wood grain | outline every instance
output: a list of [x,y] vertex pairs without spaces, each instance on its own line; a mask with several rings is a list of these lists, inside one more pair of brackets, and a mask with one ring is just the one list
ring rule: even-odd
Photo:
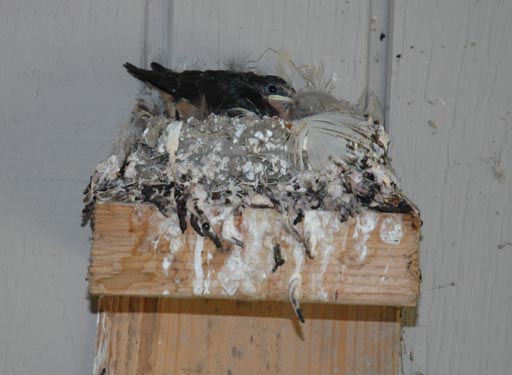
[[[307,212],[304,221],[296,226],[299,235],[305,237],[315,258],[310,260],[305,254],[304,246],[296,240],[283,228],[281,216],[273,209],[246,209],[242,215],[233,219],[241,240],[245,245],[243,249],[224,241],[225,251],[219,251],[209,239],[200,236],[189,227],[183,235],[179,230],[177,218],[164,218],[153,205],[116,204],[110,203],[96,206],[94,235],[89,273],[90,290],[93,295],[109,295],[227,298],[249,300],[288,301],[289,281],[296,276],[301,279],[302,302],[313,302],[398,306],[410,306],[415,304],[418,294],[419,281],[418,260],[419,232],[414,219],[406,215],[367,212],[342,224],[333,212]],[[212,224],[217,233],[225,233],[225,226],[230,222],[228,209],[212,209],[207,216],[221,218]],[[403,236],[397,244],[385,243],[382,239],[390,222],[403,230]],[[275,264],[273,250],[276,245],[280,246],[285,263],[273,273]],[[324,231],[313,233],[315,226],[322,227]],[[363,234],[365,225],[373,230]]]
[[305,312],[308,317],[305,324],[298,323],[289,304],[273,302],[251,302],[208,300],[185,300],[125,297],[100,297],[97,342],[97,354],[93,374],[153,375],[168,374],[184,375],[195,374],[228,374],[232,375],[259,374],[283,374],[393,375],[397,374],[400,336],[399,312],[396,308],[355,306],[306,305]]

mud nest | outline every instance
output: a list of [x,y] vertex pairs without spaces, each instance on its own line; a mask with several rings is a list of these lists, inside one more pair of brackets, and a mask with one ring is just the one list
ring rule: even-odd
[[125,124],[112,155],[99,163],[84,192],[83,224],[93,222],[95,205],[104,202],[139,203],[152,203],[166,216],[177,215],[182,232],[190,225],[198,234],[210,238],[222,251],[222,239],[211,229],[210,220],[205,214],[205,206],[230,206],[242,212],[245,207],[273,208],[286,218],[290,232],[297,236],[294,226],[301,222],[306,210],[336,211],[341,222],[367,208],[385,212],[417,213],[416,208],[401,192],[387,155],[389,139],[382,126],[360,112],[346,114],[371,147],[365,149],[358,147],[358,139],[345,140],[339,145],[349,151],[346,157],[329,156],[323,168],[315,168],[312,155],[315,151],[297,143],[299,137],[296,129],[300,122],[289,124],[278,118],[259,117],[249,112],[242,112],[234,117],[211,115],[203,119],[191,118],[181,121],[170,118],[160,106],[141,99],[134,108],[129,122]]

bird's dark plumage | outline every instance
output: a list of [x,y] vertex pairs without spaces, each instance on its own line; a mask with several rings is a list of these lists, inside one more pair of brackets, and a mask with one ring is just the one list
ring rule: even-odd
[[211,112],[218,114],[224,114],[233,109],[240,108],[254,112],[260,115],[267,115],[272,116],[280,114],[279,106],[272,105],[274,102],[287,104],[294,102],[295,91],[286,81],[279,77],[270,75],[265,76],[256,74],[252,72],[238,72],[223,70],[187,70],[179,73],[166,68],[153,61],[150,70],[141,69],[129,63],[123,64],[128,72],[139,80],[143,81],[172,96],[172,100],[176,103],[183,101],[190,103],[197,107],[204,105]]

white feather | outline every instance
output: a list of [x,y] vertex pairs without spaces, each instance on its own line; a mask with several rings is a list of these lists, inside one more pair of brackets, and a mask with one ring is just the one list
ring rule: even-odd
[[334,112],[327,112],[294,121],[289,146],[293,161],[298,164],[303,171],[305,165],[302,151],[305,151],[310,167],[315,170],[324,170],[332,165],[332,161],[342,162],[348,165],[353,165],[364,157],[378,162],[385,157],[387,145],[379,145],[374,139],[376,135],[383,131],[382,126],[375,125],[364,117],[348,113]]

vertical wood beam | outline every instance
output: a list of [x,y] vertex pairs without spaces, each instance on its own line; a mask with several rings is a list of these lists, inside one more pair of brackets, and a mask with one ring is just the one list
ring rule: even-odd
[[324,374],[397,375],[400,334],[399,311],[395,308],[385,307],[304,305],[305,314],[309,317],[305,324],[299,323],[286,303],[265,302],[261,303],[213,300],[181,300],[126,297],[101,297],[99,303],[99,314],[97,340],[97,355],[94,368],[94,375],[120,374],[129,375],[139,375],[242,374]]

